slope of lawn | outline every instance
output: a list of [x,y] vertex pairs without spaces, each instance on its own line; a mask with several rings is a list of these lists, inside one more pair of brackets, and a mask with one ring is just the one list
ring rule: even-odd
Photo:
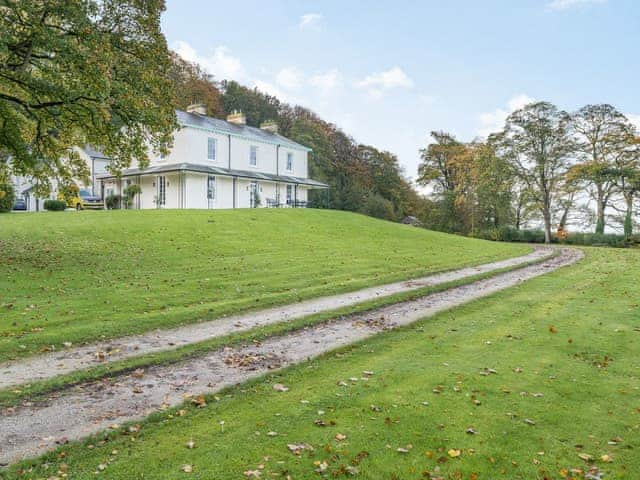
[[0,361],[77,343],[218,317],[226,314],[330,294],[524,254],[530,248],[468,239],[391,223],[343,212],[310,210],[263,210],[225,211],[137,211],[77,212],[1,215],[0,223]]
[[[638,271],[640,267],[640,251],[589,250],[583,262],[424,321],[414,327],[385,333],[356,346],[209,397],[205,409],[187,405],[180,411],[160,412],[133,429],[123,428],[79,444],[68,445],[45,457],[12,468],[5,478],[44,478],[66,473],[72,478],[236,479],[247,478],[286,478],[299,479],[355,477],[365,479],[583,479],[592,466],[599,469],[603,479],[636,478],[640,468],[640,328]],[[287,393],[273,390],[276,381],[290,388]],[[374,372],[366,382],[365,371]]]

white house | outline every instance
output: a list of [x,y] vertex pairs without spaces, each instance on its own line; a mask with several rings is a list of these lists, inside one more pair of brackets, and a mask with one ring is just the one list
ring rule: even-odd
[[111,194],[121,195],[127,186],[133,184],[139,185],[141,192],[133,199],[133,207],[142,209],[161,208],[190,208],[199,209],[265,207],[274,206],[306,206],[308,191],[315,188],[327,188],[327,184],[308,178],[308,153],[310,149],[278,134],[276,124],[271,122],[263,124],[260,128],[247,126],[245,116],[236,112],[228,116],[226,121],[206,116],[202,105],[189,106],[188,112],[176,111],[180,129],[175,133],[173,147],[168,155],[164,157],[153,155],[148,167],[126,169],[118,176],[107,174],[97,176],[104,199]]
[[[110,160],[100,151],[90,146],[83,147],[75,147],[75,150],[86,163],[88,167],[91,184],[87,186],[82,185],[81,188],[90,190],[93,195],[102,197],[101,184],[98,177],[107,173],[107,168]],[[45,199],[57,199],[57,182],[52,180],[52,190],[48,198],[43,198],[39,197],[34,194],[34,187],[36,187],[36,182],[32,179],[28,177],[18,176],[13,176],[12,180],[17,197],[25,200],[27,211],[40,211],[44,210],[43,206]]]

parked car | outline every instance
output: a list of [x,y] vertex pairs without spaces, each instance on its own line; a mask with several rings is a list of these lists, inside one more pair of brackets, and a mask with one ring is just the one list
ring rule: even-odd
[[90,209],[104,209],[104,201],[98,196],[93,195],[91,191],[84,189],[80,189],[77,197],[74,197],[70,203],[69,201],[69,207],[73,208],[77,210]]
[[26,211],[27,209],[27,204],[24,198],[17,198],[14,203],[13,208],[13,210],[18,211]]

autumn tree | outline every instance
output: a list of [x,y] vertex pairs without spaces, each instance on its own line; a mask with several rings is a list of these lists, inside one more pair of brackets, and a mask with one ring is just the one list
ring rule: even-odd
[[502,132],[490,136],[490,141],[500,155],[508,161],[516,175],[526,187],[543,219],[546,244],[551,242],[551,227],[553,210],[562,193],[561,186],[575,148],[569,129],[570,115],[548,102],[535,102],[510,114]]
[[462,143],[452,135],[444,132],[433,132],[432,136],[435,141],[421,151],[422,162],[419,167],[419,182],[423,185],[431,187],[435,196],[439,197],[442,225],[452,226],[459,231],[474,233],[478,229],[488,229],[510,224],[513,217],[513,210],[511,206],[513,178],[509,164],[502,158],[497,156],[492,146],[482,142]]
[[224,118],[225,112],[222,102],[222,95],[213,77],[207,73],[196,63],[188,62],[174,52],[171,52],[171,67],[169,71],[169,77],[173,83],[175,93],[176,91],[175,107],[184,110],[191,104],[200,103],[205,105],[207,115],[215,117]]
[[32,176],[45,192],[52,178],[87,178],[87,168],[71,147],[88,143],[100,146],[108,156],[114,159],[113,168],[127,167],[135,159],[144,165],[147,161],[148,145],[160,150],[170,143],[176,125],[171,84],[166,74],[170,66],[166,41],[160,30],[160,16],[164,8],[163,0],[103,0],[71,1],[5,0],[0,5],[0,156],[14,174]]
[[571,126],[577,141],[576,153],[579,159],[580,163],[572,167],[569,173],[569,179],[587,186],[590,195],[596,203],[596,233],[604,233],[606,220],[605,212],[618,188],[613,168],[626,153],[628,146],[627,140],[633,135],[634,127],[625,116],[616,110],[613,106],[606,104],[586,105],[571,116]]

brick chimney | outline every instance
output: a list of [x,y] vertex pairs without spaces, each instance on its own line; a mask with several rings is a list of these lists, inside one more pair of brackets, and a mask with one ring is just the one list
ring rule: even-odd
[[263,122],[262,122],[260,126],[260,129],[273,134],[277,134],[278,132],[278,125],[276,121],[274,120],[267,120]]
[[246,116],[240,111],[236,111],[235,109],[232,113],[227,116],[227,122],[232,123],[239,125],[246,125]]
[[186,111],[189,113],[193,113],[201,115],[206,115],[206,108],[205,104],[199,103],[195,103],[197,104],[192,104],[187,107]]

